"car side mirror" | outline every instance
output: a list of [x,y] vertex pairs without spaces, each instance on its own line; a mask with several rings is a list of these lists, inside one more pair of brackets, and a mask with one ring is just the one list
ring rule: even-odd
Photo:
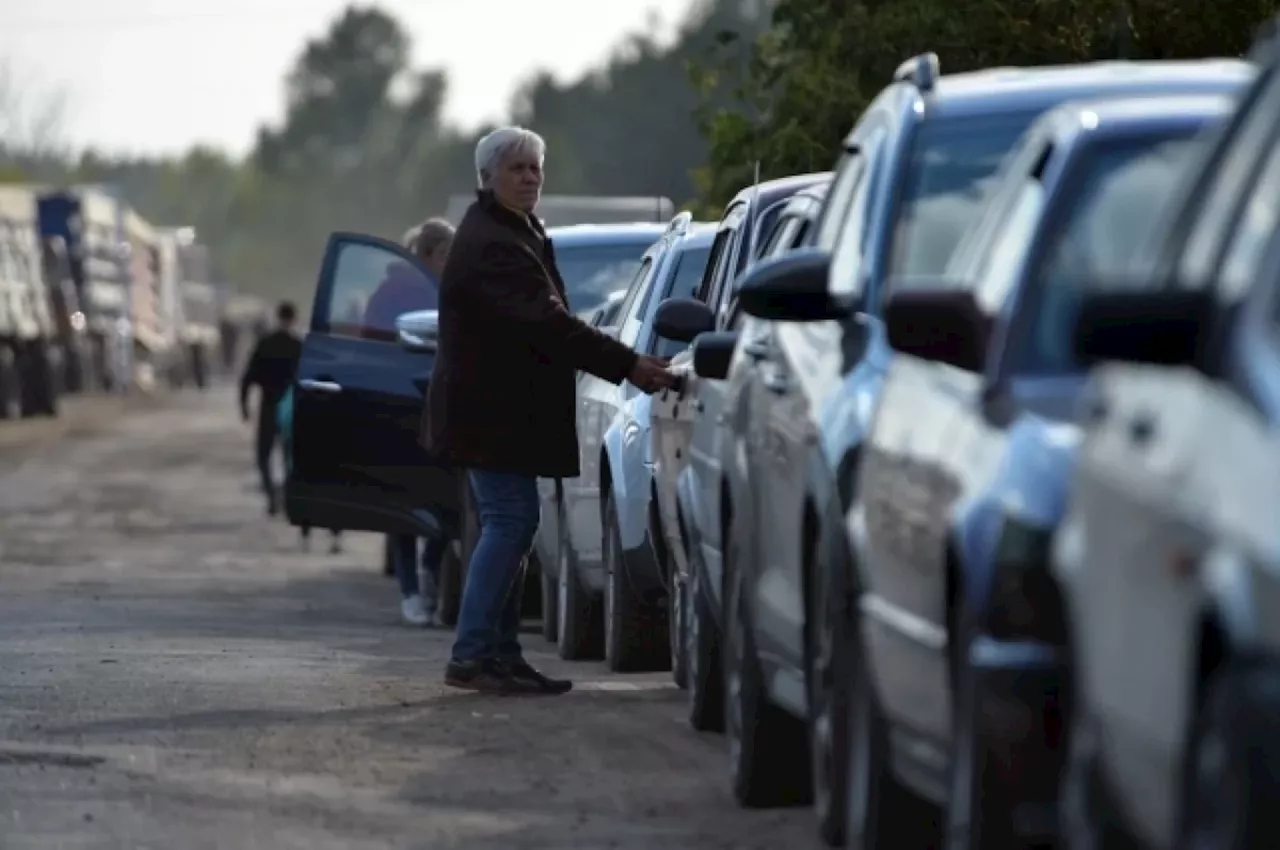
[[1167,286],[1159,288],[1109,285],[1103,286],[1093,283],[1094,291],[1084,293],[1076,319],[1072,342],[1076,359],[1085,366],[1104,361],[1116,361],[1161,365],[1207,366],[1203,359],[1210,354],[1200,347],[1208,335],[1201,333],[1209,323],[1215,302],[1207,287],[1194,288]]
[[853,312],[855,304],[849,296],[832,294],[829,290],[830,254],[822,249],[802,248],[756,263],[744,277],[737,290],[738,303],[744,312],[754,317],[771,321],[806,322],[841,319]]
[[654,323],[655,330],[659,337],[681,343],[690,343],[701,334],[713,330],[715,326],[715,317],[710,307],[700,301],[690,298],[672,297],[659,304]]
[[439,315],[437,310],[422,310],[409,312],[399,315],[396,320],[397,339],[400,346],[409,351],[417,353],[433,353],[438,349]]
[[691,350],[692,366],[695,374],[702,378],[720,380],[727,378],[731,361],[740,335],[735,331],[705,332],[694,339]]
[[984,368],[994,320],[980,307],[971,288],[935,278],[891,280],[888,284],[888,296],[885,302],[884,317],[889,344],[897,351],[929,361],[945,363],[970,372],[981,372]]

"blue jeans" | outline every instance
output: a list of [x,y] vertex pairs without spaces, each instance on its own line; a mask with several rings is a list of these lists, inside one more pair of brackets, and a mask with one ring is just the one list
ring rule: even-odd
[[449,541],[433,538],[425,538],[421,556],[422,581],[419,577],[418,538],[407,535],[399,535],[392,538],[394,566],[402,597],[406,598],[421,594],[427,614],[434,614],[438,607],[440,567]]
[[532,548],[540,517],[540,508],[536,478],[522,475],[471,470],[468,474],[474,496],[481,530],[468,570],[452,654],[455,660],[464,661],[492,658],[515,661],[523,657],[518,638],[526,560]]

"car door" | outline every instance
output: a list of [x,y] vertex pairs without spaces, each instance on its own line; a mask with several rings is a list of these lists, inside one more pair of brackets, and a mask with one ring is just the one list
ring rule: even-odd
[[[706,567],[707,589],[715,600],[720,600],[723,572],[723,541],[719,444],[724,398],[724,381],[701,379],[690,373],[684,395],[686,414],[694,417],[687,454],[690,487],[703,563]],[[741,257],[747,249],[750,221],[744,204],[728,212],[723,223],[724,244],[722,253],[700,291],[717,318],[717,330],[738,330],[738,322],[730,307],[733,284],[745,264]]]
[[[672,369],[683,375],[686,383],[678,390],[668,390],[656,395],[651,406],[653,456],[655,460],[654,477],[664,532],[669,546],[674,550],[685,545],[677,521],[679,480],[688,471],[695,424],[699,417],[694,391],[699,380],[691,371],[691,352],[685,351],[671,359]],[[703,276],[691,292],[672,291],[671,297],[694,297],[706,302],[718,279],[732,268],[735,239],[746,219],[746,204],[739,201],[727,210],[717,230]],[[695,498],[687,507],[694,514],[684,518],[700,536],[705,525],[701,501]],[[717,582],[719,565],[717,559],[716,568]]]
[[[578,385],[578,429],[581,475],[574,479],[567,479],[562,483],[569,526],[569,539],[589,584],[594,588],[603,587],[603,574],[600,568],[602,553],[602,525],[601,461],[604,434],[621,404],[621,394],[631,385],[624,383],[621,387],[591,374],[580,373]],[[649,249],[617,310],[619,321],[630,312],[642,295],[652,277],[659,255],[656,249]]]
[[[846,370],[843,322],[814,323],[764,323],[764,332],[753,351],[757,362],[750,391],[751,478],[761,520],[755,527],[758,570],[756,610],[762,656],[771,656],[781,672],[794,673],[803,669],[805,637],[804,515],[812,460],[827,399],[838,392]],[[872,175],[885,134],[882,123],[864,129],[844,155],[828,198],[826,239],[818,246],[833,252],[832,276],[849,282],[842,287],[852,289],[863,273],[862,264]],[[803,694],[802,681],[795,681],[797,693]]]
[[424,536],[439,531],[440,508],[457,509],[459,485],[453,472],[431,462],[418,440],[424,397],[435,361],[434,352],[414,352],[398,344],[394,320],[363,314],[370,297],[386,280],[421,287],[423,306],[436,305],[436,283],[413,255],[398,245],[370,235],[340,232],[329,237],[317,284],[309,332],[303,342],[295,389],[293,424],[293,465],[286,489],[286,509],[291,522],[319,527]]

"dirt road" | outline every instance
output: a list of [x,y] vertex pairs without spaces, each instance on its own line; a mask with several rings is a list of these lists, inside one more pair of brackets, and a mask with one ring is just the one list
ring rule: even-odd
[[577,679],[578,689],[562,698],[505,700],[446,691],[439,683],[449,636],[399,627],[395,588],[380,574],[377,538],[352,536],[344,554],[330,557],[317,534],[315,553],[301,553],[293,529],[263,518],[248,457],[248,435],[234,419],[231,397],[219,390],[121,418],[93,434],[0,454],[0,850],[107,848],[264,848],[558,848],[803,848],[816,844],[807,811],[746,812],[736,809],[726,791],[722,740],[693,734],[683,721],[682,697],[662,674],[612,677],[599,665],[558,663],[535,634],[526,638],[536,664]]

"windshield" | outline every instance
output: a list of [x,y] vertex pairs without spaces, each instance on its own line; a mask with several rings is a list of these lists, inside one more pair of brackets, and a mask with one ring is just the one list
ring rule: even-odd
[[626,288],[637,272],[649,243],[636,242],[628,244],[578,246],[557,248],[556,261],[565,284],[570,309],[580,315],[588,314],[602,303],[610,294]]
[[969,225],[997,182],[996,173],[1005,156],[1035,117],[1034,112],[984,122],[967,119],[942,120],[925,126],[916,138],[907,172],[895,233],[890,273],[894,275],[941,274]]
[[1131,268],[1135,255],[1161,221],[1157,214],[1171,198],[1197,139],[1187,132],[1172,138],[1165,136],[1128,141],[1099,150],[1071,177],[1078,194],[1065,222],[1052,237],[1037,277],[1041,294],[1028,353],[1028,369],[1039,372],[1067,372],[1075,369],[1070,336],[1081,291],[1079,283],[1111,281],[1121,286],[1134,277],[1125,273]]

